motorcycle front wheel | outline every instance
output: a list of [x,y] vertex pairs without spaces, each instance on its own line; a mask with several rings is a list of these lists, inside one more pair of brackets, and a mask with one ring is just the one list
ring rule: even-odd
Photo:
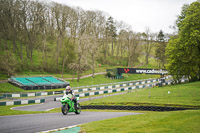
[[79,103],[77,103],[77,110],[76,108],[75,114],[80,114],[81,112],[81,107]]
[[68,110],[68,105],[66,104],[64,105],[62,105],[61,110],[63,114],[63,115],[67,115],[69,108]]

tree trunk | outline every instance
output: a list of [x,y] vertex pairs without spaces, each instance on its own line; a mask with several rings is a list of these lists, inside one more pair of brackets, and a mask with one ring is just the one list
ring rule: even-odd
[[77,78],[77,82],[79,82],[81,73],[81,55],[79,55],[78,61],[78,65]]
[[56,71],[58,75],[58,70],[59,60],[58,62],[59,58],[59,51],[58,53],[59,45],[59,38],[58,36],[57,41],[56,54]]
[[94,75],[95,69],[94,71],[95,65],[94,67],[95,63],[94,58],[94,54],[92,54],[92,76],[94,79]]
[[64,69],[65,64],[67,57],[66,55],[63,60],[62,69],[62,73],[61,74],[63,79]]
[[147,52],[145,59],[146,65],[150,64],[149,63],[148,58],[149,58],[149,54]]
[[7,39],[5,39],[4,42],[4,50],[7,51],[8,49]]
[[199,64],[199,68],[197,76],[197,77],[200,82],[200,66]]
[[114,43],[112,39],[112,56],[114,56]]
[[16,50],[18,55],[19,55],[21,61],[22,59],[22,55],[19,50],[16,43],[16,35],[14,35],[13,38],[13,52],[15,53]]
[[107,39],[106,40],[106,45],[103,41],[103,48],[104,52],[103,50],[104,58],[103,62],[106,64],[106,56],[107,52],[106,51]]
[[33,54],[33,48],[29,49],[31,50],[30,53],[30,58],[31,64],[31,68],[34,69]]
[[75,72],[73,70],[72,81],[74,80]]
[[46,63],[46,51],[45,53],[46,45],[46,40],[44,38],[43,43],[43,51],[42,49],[43,55],[43,70],[45,70],[47,66]]
[[20,57],[22,61],[23,59],[23,54],[22,56],[23,51],[23,47],[22,42],[21,40],[20,46],[20,50],[21,56]]
[[131,67],[131,63],[132,65],[131,60],[131,55],[129,50],[128,55],[128,67]]

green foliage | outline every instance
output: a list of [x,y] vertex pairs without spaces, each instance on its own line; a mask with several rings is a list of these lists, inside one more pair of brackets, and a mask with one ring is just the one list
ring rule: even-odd
[[168,57],[168,62],[167,67],[170,73],[173,74],[175,79],[181,79],[179,78],[183,76],[181,75],[185,75],[192,81],[199,79],[200,81],[200,2],[195,2],[188,6],[190,7],[185,8],[184,14],[181,19],[178,23],[177,25],[179,29],[179,33],[178,36],[171,38],[168,45],[167,46],[166,50],[166,54]]
[[14,55],[11,51],[4,51],[6,52],[2,52],[0,55],[0,70],[7,74],[9,76],[15,74],[16,70],[16,67],[17,61]]
[[[165,36],[162,31],[163,30],[161,30],[158,35],[158,43],[156,45],[155,55],[159,62],[159,66],[160,68],[164,68],[165,66],[164,65],[166,61],[165,51],[166,45],[165,40]],[[161,63],[161,67],[160,65]]]
[[[140,33],[134,33],[127,24],[120,22],[120,24],[116,23],[112,17],[109,17],[106,21],[106,16],[103,12],[97,11],[87,11],[80,9],[75,9],[68,6],[56,3],[47,3],[40,1],[31,1],[21,0],[17,1],[9,0],[0,2],[0,9],[3,9],[0,13],[1,18],[0,31],[0,47],[1,53],[0,57],[1,61],[0,64],[0,71],[8,76],[22,73],[35,72],[53,73],[65,77],[72,73],[77,74],[79,78],[81,73],[87,73],[90,68],[91,70],[91,63],[94,72],[94,65],[96,61],[104,65],[115,66],[117,65],[135,67],[137,63],[141,62],[139,59],[140,53],[144,53],[143,56],[147,56],[147,61],[152,51],[150,47],[147,54],[142,47],[144,41]],[[153,46],[153,35],[149,41],[148,39],[150,36],[146,34],[146,41]]]
[[5,72],[0,71],[0,80],[4,80],[10,77],[7,76],[7,74],[5,74]]
[[115,26],[114,21],[112,17],[109,17],[107,20],[106,25],[106,29],[107,35],[113,38],[115,38],[117,36],[116,31],[117,31]]
[[122,65],[123,66],[127,66],[127,57],[118,57],[114,56],[112,57],[108,57],[107,60],[108,63],[106,64],[113,66],[117,66]]
[[[149,57],[149,61],[148,65],[144,64],[145,63],[138,64],[139,68],[150,68],[154,69],[158,68],[157,62],[158,63],[155,58],[151,57],[150,59]],[[141,62],[145,62],[145,56],[142,56],[139,58]]]
[[61,51],[61,56],[64,58],[62,59],[66,58],[67,62],[65,62],[66,64],[65,63],[66,67],[68,63],[69,64],[73,62],[76,58],[75,48],[75,44],[70,41],[69,38],[67,38],[65,39],[63,45],[64,43],[63,49]]
[[181,14],[179,15],[176,21],[176,25],[180,28],[181,26],[181,22],[185,19],[186,15],[186,12],[189,6],[188,4],[184,4],[182,8]]

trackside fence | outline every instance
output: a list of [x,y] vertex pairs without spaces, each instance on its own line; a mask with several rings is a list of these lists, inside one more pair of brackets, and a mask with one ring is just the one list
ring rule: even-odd
[[[142,80],[138,81],[129,81],[125,82],[111,83],[107,84],[93,85],[89,86],[73,87],[73,88],[76,93],[90,91],[102,90],[106,89],[110,89],[129,86],[141,85],[149,83],[153,83],[158,82],[161,80],[159,79],[147,79],[149,80],[140,81]],[[61,91],[57,91],[41,92],[42,91],[36,92],[32,92],[26,93],[28,92],[12,93],[0,93],[0,99],[14,98],[27,97],[32,97],[45,96],[50,95],[63,94],[65,92],[64,89]]]

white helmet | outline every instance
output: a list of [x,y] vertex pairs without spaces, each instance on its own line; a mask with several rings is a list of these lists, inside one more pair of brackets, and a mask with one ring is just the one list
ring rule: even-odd
[[68,85],[66,88],[66,91],[70,91],[71,89],[70,85],[69,87]]
[[72,91],[70,86],[67,86],[66,89],[66,93],[71,93]]
[[66,90],[71,90],[71,87],[70,86],[66,86]]

